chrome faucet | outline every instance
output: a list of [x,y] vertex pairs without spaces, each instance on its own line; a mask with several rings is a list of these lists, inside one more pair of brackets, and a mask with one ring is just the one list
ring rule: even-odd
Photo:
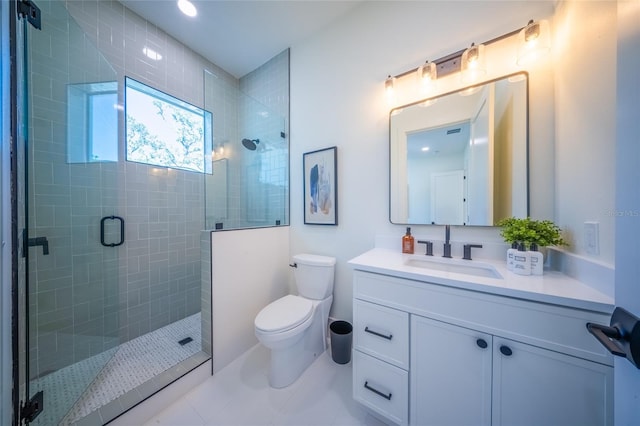
[[444,253],[442,257],[448,258],[452,258],[451,254],[450,233],[450,225],[445,225],[445,238],[444,249]]

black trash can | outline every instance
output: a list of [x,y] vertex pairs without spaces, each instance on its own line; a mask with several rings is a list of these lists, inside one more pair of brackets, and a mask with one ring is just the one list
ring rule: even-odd
[[333,361],[339,364],[345,364],[349,363],[351,358],[352,336],[352,325],[346,321],[339,320],[337,321],[333,321],[330,325],[330,332],[331,352]]

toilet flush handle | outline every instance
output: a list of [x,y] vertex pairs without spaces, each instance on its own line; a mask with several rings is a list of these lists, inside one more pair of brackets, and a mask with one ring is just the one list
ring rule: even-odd
[[294,264],[289,264],[290,267],[297,268],[297,263],[292,263]]

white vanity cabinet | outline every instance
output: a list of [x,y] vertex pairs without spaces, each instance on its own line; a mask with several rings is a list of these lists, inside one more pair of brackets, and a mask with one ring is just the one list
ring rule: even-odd
[[[419,425],[613,425],[613,362],[611,357],[587,331],[586,322],[607,323],[610,313],[534,301],[427,282],[356,270],[354,276],[354,398],[393,423]],[[372,384],[377,393],[366,388]],[[383,336],[368,333],[367,329]],[[384,376],[377,380],[376,373]]]
[[602,425],[611,424],[612,367],[457,326],[414,315],[411,320],[411,424],[421,425]]

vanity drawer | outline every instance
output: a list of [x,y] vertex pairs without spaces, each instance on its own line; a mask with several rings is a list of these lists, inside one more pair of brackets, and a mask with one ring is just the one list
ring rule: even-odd
[[401,311],[376,304],[355,299],[353,308],[354,326],[354,348],[401,368],[408,370],[409,366],[409,313]]
[[408,372],[354,349],[353,378],[353,395],[354,399],[376,413],[397,424],[406,425],[408,421]]

